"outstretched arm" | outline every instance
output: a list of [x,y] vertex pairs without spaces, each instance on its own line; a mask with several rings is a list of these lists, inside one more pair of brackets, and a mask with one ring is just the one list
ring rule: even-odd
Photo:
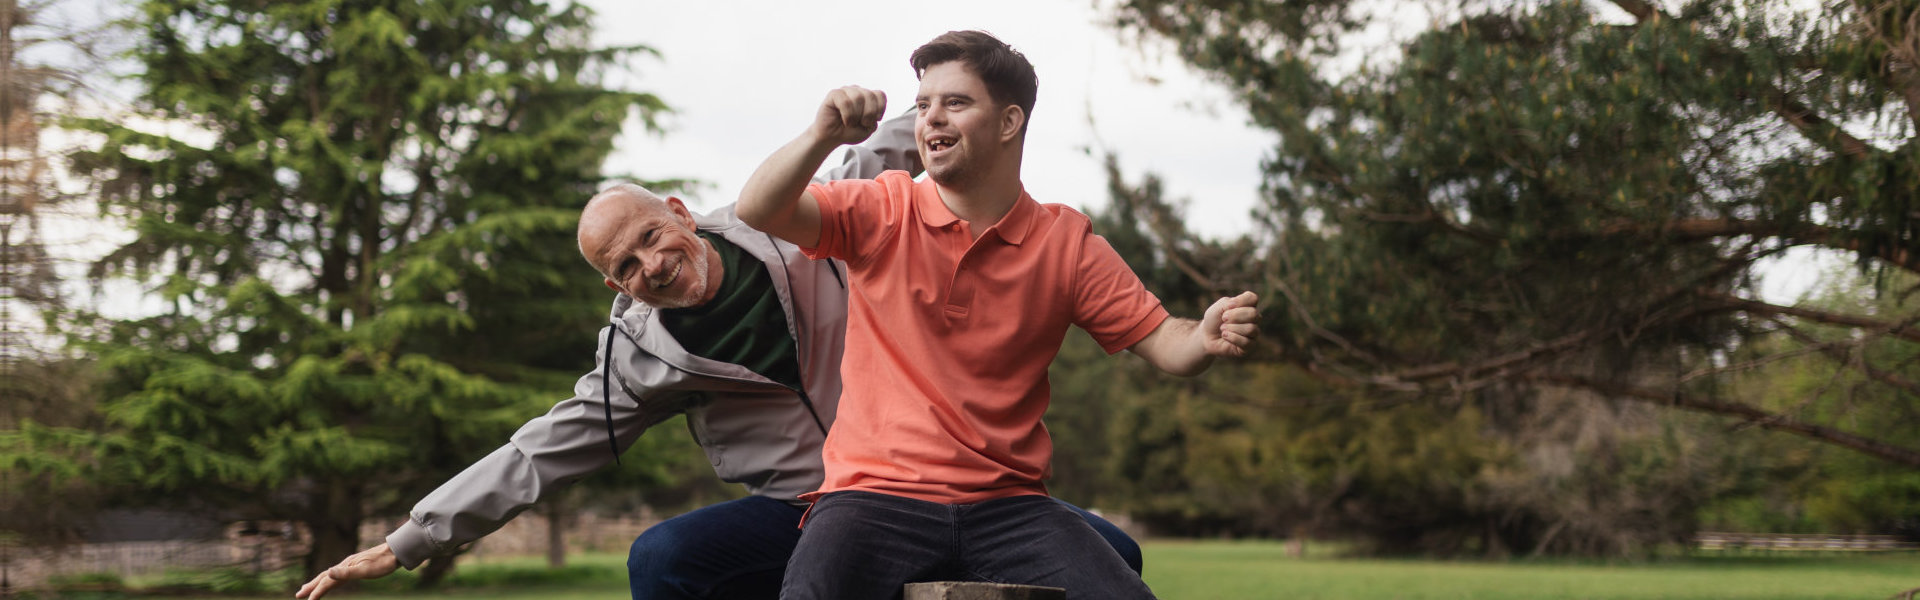
[[1207,370],[1216,356],[1243,356],[1253,339],[1257,337],[1257,294],[1245,292],[1238,296],[1220,299],[1209,307],[1200,321],[1169,317],[1152,332],[1128,349],[1163,371],[1180,376],[1194,376]]
[[[524,424],[507,443],[436,488],[413,507],[410,518],[386,538],[386,543],[353,555],[302,587],[297,597],[313,600],[346,581],[382,577],[401,567],[412,569],[433,556],[446,554],[461,545],[487,535],[546,495],[615,460],[614,450],[608,446],[606,413],[612,412],[617,446],[624,451],[648,428],[681,411],[689,395],[685,390],[660,389],[644,384],[644,377],[614,376],[601,367],[577,380],[572,398],[557,403],[549,412]],[[596,352],[596,364],[628,365],[644,362],[643,351],[623,336],[613,335]]]
[[861,142],[873,133],[884,115],[886,95],[878,91],[850,86],[831,91],[822,103],[812,124],[801,135],[778,150],[761,165],[748,180],[735,207],[736,215],[747,225],[802,247],[814,247],[819,241],[821,219],[818,204],[805,190],[813,174],[831,152],[842,145]]

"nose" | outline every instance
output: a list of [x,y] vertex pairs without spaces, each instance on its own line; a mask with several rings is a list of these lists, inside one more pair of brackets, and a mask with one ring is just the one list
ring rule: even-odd
[[646,278],[651,279],[665,273],[665,260],[661,253],[643,253],[637,256],[642,266],[641,272]]

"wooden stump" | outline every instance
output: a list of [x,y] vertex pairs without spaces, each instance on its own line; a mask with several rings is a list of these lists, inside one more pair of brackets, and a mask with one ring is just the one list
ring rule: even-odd
[[977,582],[949,582],[910,583],[906,585],[904,600],[1065,600],[1066,594],[1064,588]]

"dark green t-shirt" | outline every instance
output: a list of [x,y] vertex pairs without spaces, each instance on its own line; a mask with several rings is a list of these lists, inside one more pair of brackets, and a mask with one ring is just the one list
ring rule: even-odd
[[698,236],[710,242],[720,257],[724,274],[713,299],[702,306],[661,310],[661,321],[687,351],[695,355],[717,361],[741,365],[773,381],[796,389],[801,386],[795,341],[788,328],[785,315],[764,263],[720,236],[701,231]]

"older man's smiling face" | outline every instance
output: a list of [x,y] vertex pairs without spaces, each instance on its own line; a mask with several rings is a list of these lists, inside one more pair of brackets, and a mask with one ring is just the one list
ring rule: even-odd
[[582,213],[579,238],[582,253],[604,276],[608,287],[656,308],[681,308],[701,305],[710,300],[722,275],[717,256],[706,242],[695,235],[693,217],[676,197],[663,200],[639,188],[615,188],[596,196]]

